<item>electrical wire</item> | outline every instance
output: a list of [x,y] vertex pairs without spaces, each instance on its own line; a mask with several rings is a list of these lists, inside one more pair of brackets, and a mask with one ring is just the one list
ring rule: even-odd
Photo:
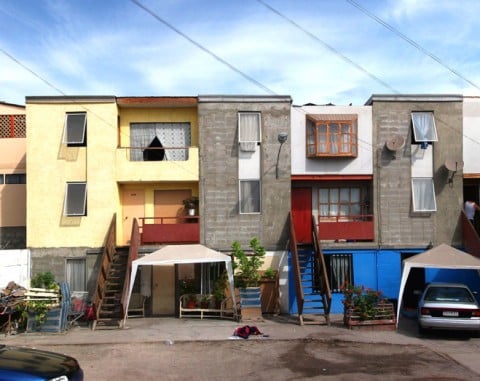
[[137,0],[130,0],[130,1],[149,14],[157,20],[172,30],[203,51],[211,56],[216,60],[229,68],[238,74],[266,92],[272,95],[277,95],[274,91],[269,88],[242,71],[224,59],[219,56],[203,45],[199,43],[181,31],[173,25],[161,17],[156,13]]
[[261,4],[271,11],[279,16],[307,35],[340,58],[377,82],[394,93],[400,94],[399,92],[388,84],[375,75],[370,72],[362,66],[345,55],[333,47],[311,32],[300,25],[292,19],[288,17],[284,14],[264,1],[262,0],[256,0]]
[[344,0],[348,3],[355,7],[363,13],[389,30],[401,38],[421,52],[429,57],[452,73],[467,83],[479,90],[480,88],[477,84],[470,80],[456,70],[452,68],[445,63],[438,57],[416,42],[382,19],[366,9],[353,0]]

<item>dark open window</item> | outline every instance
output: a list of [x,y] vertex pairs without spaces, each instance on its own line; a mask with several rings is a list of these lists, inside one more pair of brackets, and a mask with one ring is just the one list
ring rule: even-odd
[[69,216],[86,216],[87,184],[84,182],[70,182],[66,184],[66,190],[64,206],[64,215]]
[[155,136],[149,146],[144,150],[143,155],[143,160],[146,161],[162,161],[166,159],[165,156],[165,151],[162,144],[158,138],[159,137]]
[[26,184],[26,174],[6,174],[5,177],[5,184]]
[[86,117],[86,113],[82,112],[80,113],[68,113],[66,114],[64,130],[63,139],[63,143],[69,146],[86,146],[86,128],[87,124]]

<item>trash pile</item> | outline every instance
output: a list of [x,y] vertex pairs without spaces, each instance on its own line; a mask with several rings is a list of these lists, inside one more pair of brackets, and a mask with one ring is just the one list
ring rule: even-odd
[[5,332],[5,334],[15,334],[19,326],[20,322],[24,317],[22,313],[28,309],[29,302],[41,301],[45,301],[50,305],[58,304],[60,300],[60,295],[57,291],[44,289],[28,289],[12,281],[11,280],[5,288],[0,290],[0,331]]

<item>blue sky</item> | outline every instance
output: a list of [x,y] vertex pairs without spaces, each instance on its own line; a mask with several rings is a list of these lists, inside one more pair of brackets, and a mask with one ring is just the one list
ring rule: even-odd
[[[264,94],[291,95],[295,104],[313,103],[364,104],[371,94],[400,93],[430,93],[480,95],[480,1],[473,0],[169,0],[0,0],[0,101],[23,104],[26,96],[45,95],[186,96],[213,94]],[[441,64],[358,9],[356,4],[412,40],[439,60]],[[158,17],[171,25],[167,26],[135,3],[139,2]]]

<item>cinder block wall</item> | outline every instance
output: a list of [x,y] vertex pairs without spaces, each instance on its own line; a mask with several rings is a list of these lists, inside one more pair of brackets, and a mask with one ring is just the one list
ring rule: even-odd
[[[428,102],[420,97],[402,97],[391,101],[373,100],[374,164],[376,169],[374,177],[375,213],[377,223],[376,238],[381,247],[425,247],[431,244],[436,245],[443,243],[454,245],[461,245],[461,231],[458,222],[463,200],[463,192],[462,171],[457,172],[452,184],[447,184],[448,172],[444,165],[446,159],[462,160],[462,104],[461,97],[438,97],[432,100],[430,95]],[[411,157],[412,128],[411,111],[433,111],[438,137],[438,142],[433,143],[433,168],[437,211],[432,213],[413,213],[411,186]],[[404,136],[406,142],[405,147],[394,155],[386,149],[384,143],[394,135]]]
[[[220,97],[200,96],[199,102],[200,191],[201,229],[201,243],[220,250],[229,250],[233,241],[238,240],[245,248],[253,237],[257,237],[265,248],[270,250],[285,249],[288,229],[287,225],[290,208],[290,137],[281,149],[279,163],[279,178],[276,180],[276,162],[279,149],[278,134],[282,132],[290,133],[290,111],[291,101],[290,97],[240,97],[230,96]],[[238,140],[237,113],[241,111],[250,111],[261,112],[262,118],[261,167],[261,189],[262,205],[260,214],[239,214],[238,153]]]

